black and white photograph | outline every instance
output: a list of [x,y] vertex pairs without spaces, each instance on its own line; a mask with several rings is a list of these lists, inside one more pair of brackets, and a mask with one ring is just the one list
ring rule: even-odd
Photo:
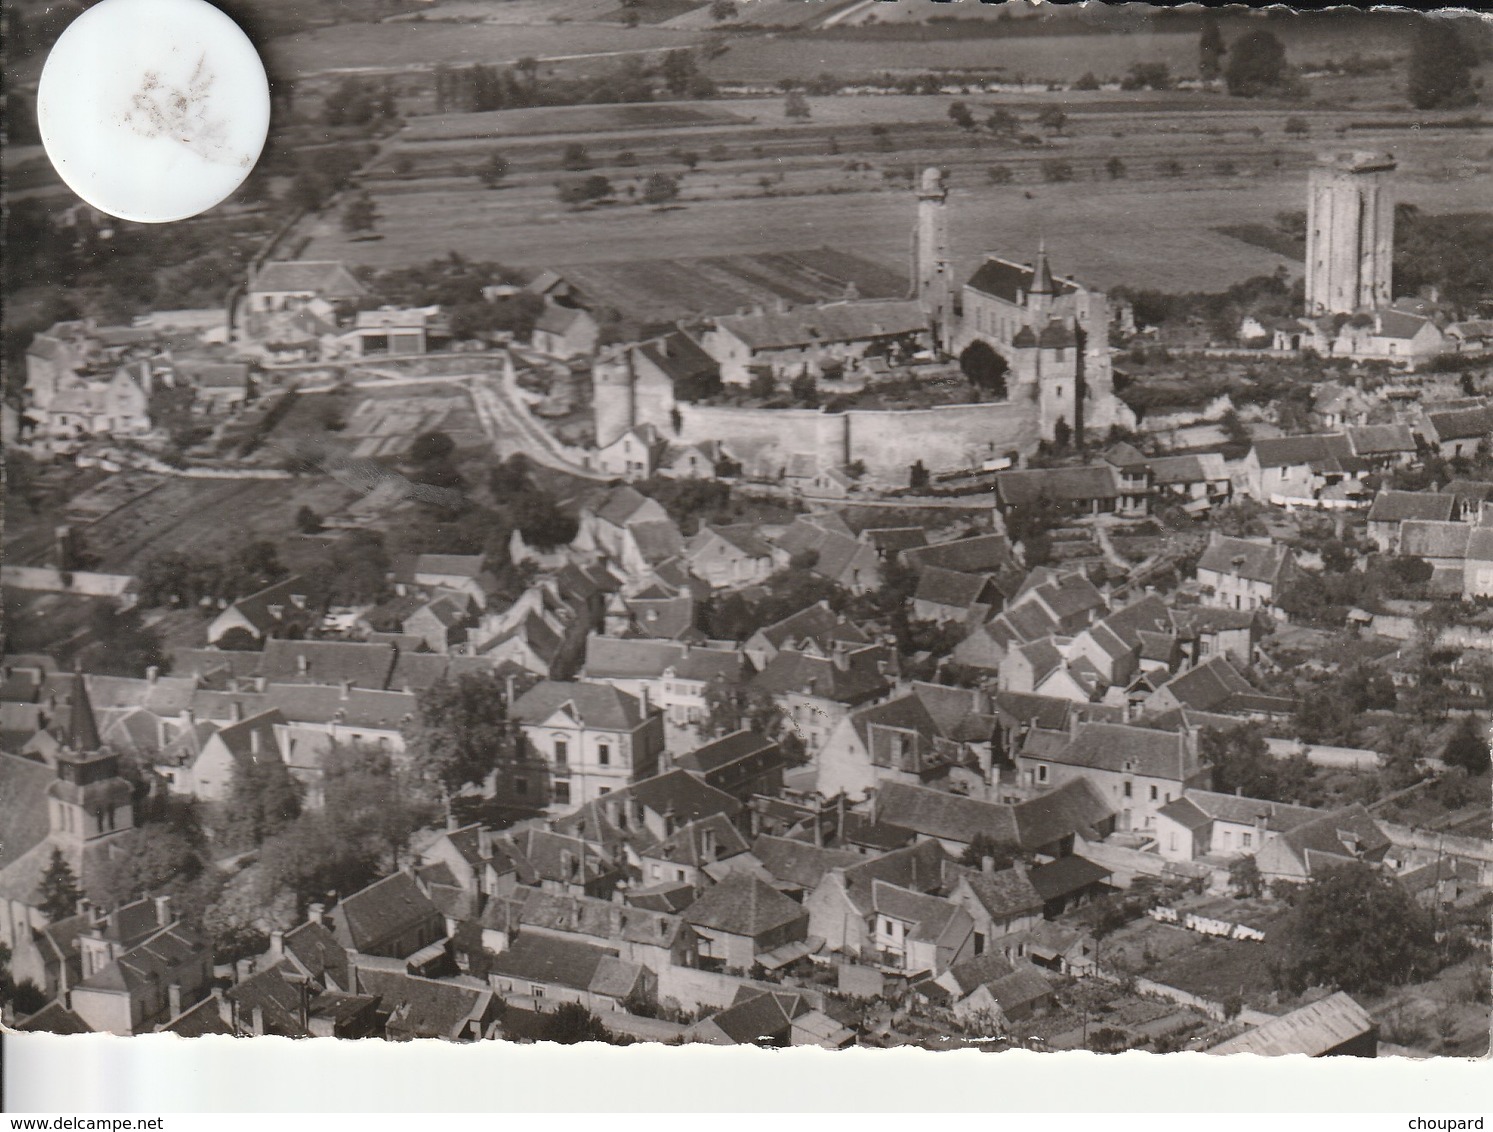
[[[0,674],[0,1022],[24,1034],[562,1043],[1462,1059],[1489,1054],[1493,828],[1493,19],[1471,13],[866,0],[4,0],[3,670]],[[231,36],[101,50],[101,29],[135,5],[191,8]]]

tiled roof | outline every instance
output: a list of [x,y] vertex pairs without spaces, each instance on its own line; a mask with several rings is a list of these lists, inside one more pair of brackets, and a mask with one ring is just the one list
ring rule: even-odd
[[1071,835],[1097,829],[1113,816],[1115,811],[1094,783],[1085,777],[1070,781],[1046,793],[1024,801],[1012,807],[1017,832],[1016,843],[1029,850],[1041,849]]
[[683,825],[655,845],[639,851],[641,857],[700,867],[746,852],[748,848],[746,841],[727,817],[717,814]]
[[[1391,844],[1388,837],[1362,804],[1354,804],[1326,813],[1294,826],[1282,834],[1280,840],[1302,860],[1308,852],[1352,859],[1356,855],[1370,856],[1382,853]],[[1357,852],[1344,843],[1344,833],[1356,840]]]
[[950,864],[947,887],[951,889],[960,879],[964,880],[981,904],[993,917],[1004,918],[1042,911],[1043,897],[1033,885],[1024,867],[1012,867],[990,873],[974,868]]
[[1250,580],[1278,584],[1289,556],[1287,548],[1271,544],[1214,534],[1198,563],[1198,570],[1209,570],[1220,574],[1233,575]]
[[1361,456],[1403,453],[1417,450],[1414,435],[1409,426],[1401,424],[1353,426],[1346,431],[1354,453]]
[[1354,456],[1347,435],[1335,433],[1257,439],[1252,446],[1261,467],[1281,467],[1304,466],[1321,461]]
[[967,611],[978,602],[988,598],[989,579],[981,575],[962,573],[936,566],[925,566],[919,578],[913,600]]
[[675,765],[683,769],[707,775],[741,760],[760,755],[775,757],[778,753],[778,744],[762,735],[749,729],[742,729],[706,743],[692,751],[675,757]]
[[[924,546],[916,546],[903,552],[902,559],[907,566],[915,571],[933,567],[973,574],[996,573],[1013,565],[1013,555],[1009,541],[1002,535],[987,534]],[[862,538],[871,532],[863,532]]]
[[986,984],[1003,1011],[1008,1012],[1027,1006],[1050,995],[1053,989],[1046,978],[1035,967],[1021,966],[1011,973]]
[[616,527],[624,527],[640,511],[652,503],[654,508],[660,506],[630,486],[622,485],[609,492],[595,512],[598,518]]
[[271,639],[266,642],[258,672],[272,682],[335,684],[345,680],[363,689],[382,689],[386,686],[396,656],[390,646],[347,641],[318,641]]
[[399,971],[365,967],[358,970],[358,990],[379,999],[379,1012],[389,1014],[389,1032],[415,1037],[450,1038],[465,1036],[467,1021],[481,1018],[494,995],[490,990],[453,981],[424,978]]
[[1426,412],[1425,417],[1438,442],[1460,439],[1479,439],[1493,433],[1493,407],[1476,407],[1463,409]]
[[310,1036],[300,1020],[301,989],[287,981],[285,975],[289,973],[283,965],[278,965],[259,971],[240,982],[226,992],[226,997],[236,1005],[240,1020],[249,1020],[257,1009],[266,1035],[296,1038]]
[[670,669],[678,679],[710,682],[719,678],[735,683],[743,678],[746,661],[743,654],[735,650],[705,648],[684,643],[654,639],[622,638],[606,637],[593,634],[587,640],[584,674],[589,679],[619,678],[624,679],[655,679]]
[[[988,255],[984,262],[971,277],[966,286],[979,292],[1016,304],[1021,296],[1031,292],[1036,268]],[[1054,293],[1058,295],[1071,294],[1079,288],[1072,280],[1054,279]]]
[[1322,811],[1307,807],[1245,797],[1233,794],[1188,789],[1183,797],[1208,819],[1241,824],[1256,824],[1263,821],[1265,828],[1277,832],[1283,832],[1321,816]]
[[1176,798],[1159,808],[1157,813],[1181,825],[1188,830],[1197,830],[1211,823],[1212,817],[1201,809],[1197,804],[1184,794],[1184,796]]
[[934,891],[942,887],[948,855],[938,840],[927,840],[887,852],[843,869],[845,891],[862,910],[870,910],[873,883],[879,880],[904,888],[922,892]]
[[1184,738],[1181,734],[1111,723],[1087,723],[1082,725],[1066,749],[1052,761],[1116,773],[1130,772],[1139,775],[1182,781],[1195,769],[1195,760],[1188,755]]
[[1080,856],[1069,855],[1035,867],[1030,872],[1030,882],[1045,901],[1056,900],[1081,891],[1090,885],[1105,881],[1112,875],[1112,871]]
[[776,649],[810,640],[826,652],[835,641],[865,644],[870,640],[858,626],[833,612],[825,601],[821,601],[758,631],[759,635]]
[[1014,967],[1000,950],[989,950],[984,954],[963,959],[951,965],[947,973],[958,986],[957,996],[962,998],[980,986],[988,984],[1011,973]]
[[439,916],[438,911],[410,876],[400,871],[346,897],[337,907],[334,923],[334,934],[344,945],[360,950],[377,945],[389,937],[430,918]]
[[350,971],[346,949],[323,924],[308,921],[284,933],[284,945],[286,953],[294,957],[312,979],[324,984],[330,979],[343,988],[350,986]]
[[753,558],[771,558],[774,548],[759,535],[754,524],[741,524],[721,525],[707,524],[689,540],[686,553],[693,555],[716,538],[721,539],[747,556]]
[[541,724],[561,710],[568,712],[582,725],[591,729],[614,731],[631,731],[643,722],[642,706],[637,698],[608,685],[578,682],[543,681],[520,696],[510,709],[511,717],[521,724]]
[[914,527],[866,528],[860,532],[859,538],[875,547],[882,553],[895,554],[927,546],[927,534],[923,527]]
[[1264,1056],[1300,1054],[1315,1057],[1375,1030],[1376,1024],[1367,1012],[1345,992],[1337,993],[1251,1029],[1208,1050],[1210,1054],[1249,1053]]
[[695,926],[754,939],[764,936],[799,920],[806,922],[808,914],[802,906],[752,875],[736,872],[708,890],[683,913],[683,919]]
[[880,670],[878,662],[886,660],[886,650],[878,646],[869,646],[852,653],[831,657],[816,656],[788,649],[779,652],[751,681],[752,686],[771,695],[808,694],[851,706],[865,703],[884,693],[890,683]]
[[936,940],[962,910],[957,904],[941,898],[891,884],[878,878],[871,883],[871,910],[878,914],[902,921],[912,926],[908,934],[910,940]]
[[863,300],[797,308],[790,311],[718,317],[715,323],[755,350],[793,348],[904,335],[928,330],[928,318],[920,303],[902,300]]
[[1255,690],[1224,656],[1215,655],[1193,668],[1185,671],[1172,678],[1163,686],[1183,705],[1204,711],[1223,709],[1234,696],[1253,694]]
[[326,298],[355,297],[364,293],[364,289],[341,261],[272,261],[262,265],[250,280],[249,293],[274,292],[314,292]]
[[1452,519],[1456,501],[1453,495],[1443,492],[1380,491],[1375,497],[1368,512],[1368,521],[1394,523],[1410,520],[1446,521]]
[[810,843],[787,838],[762,835],[752,845],[752,852],[771,876],[784,884],[808,890],[815,888],[830,869],[852,867],[864,860],[860,854],[846,850],[819,848]]
[[1411,557],[1460,559],[1466,556],[1474,528],[1465,523],[1407,520],[1400,525],[1400,554]]
[[1012,807],[1004,804],[990,803],[923,787],[888,781],[882,784],[876,800],[878,819],[913,830],[924,836],[968,844],[982,833],[1000,842],[1018,842],[1019,836]]
[[997,497],[1001,508],[1032,505],[1044,502],[1084,502],[1099,499],[1116,499],[1120,492],[1114,468],[1106,464],[1096,466],[1008,471],[996,473],[994,478]]
[[1474,529],[1468,542],[1466,554],[1468,561],[1493,562],[1493,528],[1484,528],[1480,527]]
[[683,332],[675,332],[658,339],[640,344],[636,349],[674,381],[680,381],[718,372],[719,366],[715,360]]

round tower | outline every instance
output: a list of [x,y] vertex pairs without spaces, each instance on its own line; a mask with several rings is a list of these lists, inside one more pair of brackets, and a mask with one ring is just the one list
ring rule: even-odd
[[623,435],[636,424],[636,384],[629,348],[622,346],[600,353],[592,365],[593,411],[597,449],[605,448]]

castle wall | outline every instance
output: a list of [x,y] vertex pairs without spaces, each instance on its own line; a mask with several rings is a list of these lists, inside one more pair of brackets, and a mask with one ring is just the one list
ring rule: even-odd
[[909,467],[920,459],[932,473],[965,469],[1013,450],[1028,455],[1037,442],[1037,405],[1026,399],[1011,402],[945,406],[919,410],[826,412],[810,410],[766,410],[680,404],[679,411],[681,427],[678,439],[688,442],[722,439],[748,468],[760,473],[773,470],[795,452],[817,453],[826,464],[836,465],[862,460],[872,476],[896,483],[905,483]]

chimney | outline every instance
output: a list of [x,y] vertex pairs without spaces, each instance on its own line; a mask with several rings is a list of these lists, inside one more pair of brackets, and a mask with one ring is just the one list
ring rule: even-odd
[[269,952],[273,959],[279,961],[284,955],[284,931],[277,929],[271,931],[269,935]]
[[251,755],[256,758],[261,754],[262,745],[261,730],[258,726],[250,730],[250,739]]
[[156,921],[159,927],[168,927],[173,921],[172,898],[168,895],[154,897]]
[[1012,864],[1011,869],[1018,877],[1024,880],[1028,878],[1028,872],[1027,865],[1022,860],[1016,859]]
[[509,707],[514,703],[515,697],[515,675],[510,672],[505,675],[506,703]]
[[995,860],[993,856],[985,855],[980,859],[981,871],[986,875],[993,875],[995,871]]
[[151,665],[146,667],[146,678],[149,684],[153,684],[157,683],[159,676],[159,666]]
[[264,1018],[263,1009],[261,1005],[256,1005],[252,1008],[251,1017],[251,1029],[254,1036],[263,1036],[265,1032],[264,1027]]
[[639,695],[641,705],[642,717],[646,720],[650,714],[650,699],[648,686],[645,684],[640,684]]
[[562,875],[562,879],[567,881],[573,879],[575,874],[575,861],[574,856],[569,849],[562,849],[560,852],[560,867]]
[[448,812],[445,819],[445,828],[447,832],[453,832],[461,827],[457,816],[453,813]]
[[479,844],[479,854],[482,859],[490,859],[493,855],[493,832],[485,827],[478,830]]
[[347,701],[350,697],[351,681],[344,679],[340,681],[340,700]]
[[837,845],[843,846],[845,831],[846,797],[843,789],[836,797],[836,831]]
[[177,1018],[182,1012],[182,988],[179,983],[173,982],[167,986],[168,1018]]
[[877,792],[873,786],[867,790],[868,808],[868,816],[870,824],[874,825],[877,824],[878,805]]
[[322,925],[324,920],[325,905],[321,903],[311,903],[308,907],[308,921],[318,925]]
[[843,672],[850,670],[849,658],[846,652],[842,649],[836,648],[831,652],[831,659],[832,663],[836,669]]
[[707,826],[700,831],[700,849],[702,858],[706,861],[716,861],[719,848],[716,841],[715,831]]
[[235,700],[230,703],[230,717],[232,722],[236,723],[242,721],[244,717],[243,706],[240,701]]
[[182,709],[180,713],[180,719],[181,725],[185,728],[192,728],[195,724],[195,711],[189,706]]
[[240,983],[246,980],[253,975],[255,966],[253,958],[240,958],[235,965],[235,982]]
[[304,675],[308,673],[309,669],[309,661],[305,654],[297,654],[296,660],[297,662],[297,670],[299,674]]
[[210,990],[210,996],[218,1013],[220,1020],[231,1027],[233,1022],[231,1004],[225,997],[221,988],[213,985]]

